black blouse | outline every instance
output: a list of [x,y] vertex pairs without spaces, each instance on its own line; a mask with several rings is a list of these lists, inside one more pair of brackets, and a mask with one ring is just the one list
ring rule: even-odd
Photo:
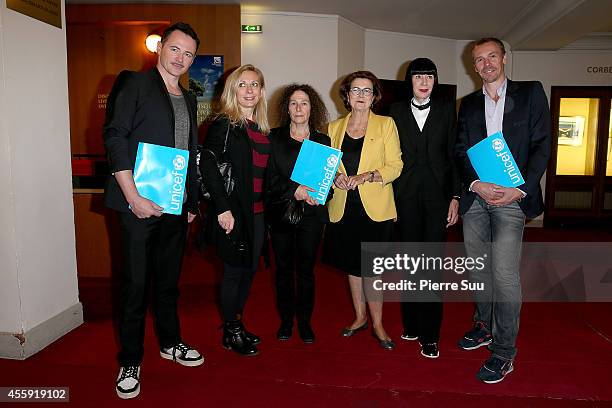
[[[352,139],[346,132],[341,146],[342,156],[342,162],[346,171],[348,176],[356,175],[359,167],[361,153],[365,137],[362,137],[358,139]],[[347,201],[350,202],[356,203],[361,201],[357,187],[355,190],[348,190],[347,195]]]
[[[289,127],[278,128],[272,129],[269,135],[271,142],[271,153],[268,164],[266,183],[266,187],[267,191],[266,200],[270,202],[293,197],[295,192],[300,185],[289,178],[293,171],[302,143],[290,137]],[[328,214],[326,206],[315,206],[305,205],[305,216],[315,212],[320,215],[323,222],[328,222]],[[320,132],[311,129],[309,140],[329,146],[331,145],[330,137]],[[328,197],[328,202],[331,197],[332,189]]]

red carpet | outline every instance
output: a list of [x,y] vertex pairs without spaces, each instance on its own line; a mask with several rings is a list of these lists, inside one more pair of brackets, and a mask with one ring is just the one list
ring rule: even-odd
[[317,337],[314,345],[304,345],[296,334],[288,343],[275,340],[278,320],[274,306],[273,273],[262,268],[257,275],[245,316],[248,328],[263,337],[260,356],[244,358],[221,348],[215,285],[219,279],[214,256],[190,251],[187,255],[181,289],[181,313],[183,338],[206,355],[205,365],[194,368],[182,367],[159,357],[152,324],[148,320],[141,395],[136,400],[122,401],[115,396],[114,382],[117,372],[115,357],[117,350],[111,318],[112,293],[110,280],[84,279],[80,280],[80,297],[85,309],[86,324],[26,361],[0,360],[0,386],[70,386],[71,406],[208,407],[347,407],[364,408],[391,407],[491,406],[500,407],[555,407],[612,406],[612,303],[586,304],[530,303],[523,306],[515,370],[500,385],[481,384],[474,376],[487,355],[486,349],[468,352],[457,349],[455,342],[468,327],[472,310],[470,304],[446,304],[440,347],[441,357],[435,361],[420,356],[417,342],[400,341],[399,304],[386,303],[384,315],[385,327],[398,345],[393,352],[379,347],[368,331],[351,338],[340,337],[340,329],[351,322],[353,316],[345,276],[322,265],[317,266],[317,301],[313,324]]

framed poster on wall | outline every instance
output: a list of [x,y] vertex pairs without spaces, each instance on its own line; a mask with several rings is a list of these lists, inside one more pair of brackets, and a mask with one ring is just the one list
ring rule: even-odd
[[198,126],[204,122],[212,112],[212,104],[214,97],[221,94],[218,88],[219,80],[223,75],[224,69],[224,58],[220,55],[197,55],[189,70],[189,89],[196,95],[198,103],[197,118]]
[[558,145],[564,145],[578,146],[582,145],[585,119],[583,116],[561,116],[559,119]]

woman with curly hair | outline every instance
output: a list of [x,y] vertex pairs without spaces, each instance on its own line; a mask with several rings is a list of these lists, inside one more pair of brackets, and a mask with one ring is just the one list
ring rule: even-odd
[[[263,183],[269,155],[268,125],[264,78],[262,72],[252,65],[248,64],[238,68],[228,77],[221,98],[221,112],[211,125],[203,144],[204,149],[200,163],[204,186],[210,192],[211,200],[208,210],[207,225],[224,266],[221,287],[221,302],[224,324],[222,345],[242,355],[258,355],[257,345],[260,341],[259,337],[245,330],[242,317],[254,275],[257,269],[265,237],[265,229],[263,199]],[[224,152],[232,167],[233,190],[228,193],[217,165]]]
[[[277,305],[281,321],[277,334],[278,340],[288,340],[292,335],[294,318],[297,318],[298,330],[301,340],[306,343],[314,343],[315,336],[310,323],[314,305],[314,266],[324,224],[329,221],[326,207],[318,205],[317,201],[307,193],[313,189],[290,180],[290,177],[304,139],[330,146],[330,138],[319,130],[325,126],[327,119],[327,110],[319,95],[310,85],[300,84],[291,84],[285,88],[279,101],[280,119],[280,127],[273,129],[270,133],[271,147],[267,178],[267,200],[270,204],[267,210],[269,216],[272,246],[275,253]],[[302,219],[296,224],[289,224],[281,219],[276,203],[284,203],[292,199],[305,207]]]

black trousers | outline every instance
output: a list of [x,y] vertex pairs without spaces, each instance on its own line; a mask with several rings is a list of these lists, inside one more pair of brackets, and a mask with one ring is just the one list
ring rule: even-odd
[[292,324],[294,317],[297,317],[298,324],[310,322],[313,311],[315,298],[315,281],[314,270],[318,249],[321,239],[323,224],[314,211],[310,215],[306,215],[299,224],[295,225],[282,224],[274,225],[271,230],[271,238],[275,257],[276,271],[276,284],[277,306],[281,322],[285,324]]
[[[416,194],[411,196],[398,198],[398,223],[401,240],[405,242],[445,242],[447,235],[446,229],[448,210],[448,204],[445,200],[431,199],[426,194]],[[438,342],[443,313],[443,302],[424,302],[402,302],[401,307],[403,327],[406,334],[417,336],[421,344]],[[429,276],[436,279],[435,274]]]
[[235,320],[238,314],[242,315],[250,290],[255,273],[257,271],[263,245],[265,234],[265,226],[263,214],[255,214],[254,219],[254,237],[252,245],[253,254],[252,265],[249,267],[234,266],[224,262],[224,268],[221,286],[221,300],[223,317],[225,321]]
[[131,212],[120,212],[119,216],[122,238],[123,262],[122,297],[122,311],[119,324],[119,337],[121,349],[117,358],[121,366],[140,365],[144,351],[145,318],[148,304],[148,283],[152,284],[152,298],[154,318],[160,347],[171,347],[181,341],[177,304],[179,294],[178,285],[186,237],[187,223],[186,212],[180,216],[164,214],[160,217],[152,217],[145,219],[139,219]]

